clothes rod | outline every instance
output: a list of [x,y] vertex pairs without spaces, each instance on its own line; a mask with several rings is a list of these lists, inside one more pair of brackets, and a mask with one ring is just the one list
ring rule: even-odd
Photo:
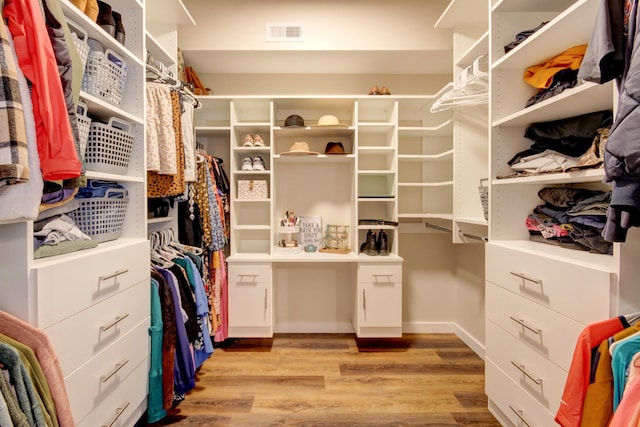
[[[459,230],[459,235],[466,238],[483,241],[484,242],[488,242],[488,237],[473,234],[465,233],[461,230]],[[448,228],[431,224],[427,222],[425,222],[425,227],[427,228],[431,228],[439,231],[448,232],[452,232],[452,230]]]

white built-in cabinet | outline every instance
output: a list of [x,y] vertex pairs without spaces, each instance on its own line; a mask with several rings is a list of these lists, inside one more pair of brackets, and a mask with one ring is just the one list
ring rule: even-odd
[[33,258],[33,221],[20,221],[0,224],[0,249],[3,254],[0,260],[3,280],[0,284],[0,309],[16,316],[43,330],[51,339],[62,368],[74,418],[78,426],[115,425],[133,425],[146,409],[148,367],[149,285],[149,250],[146,227],[146,180],[144,130],[144,70],[145,54],[144,7],[136,0],[114,0],[109,2],[114,10],[122,14],[126,31],[126,46],[119,44],[67,0],[60,0],[66,17],[84,29],[89,37],[97,40],[123,58],[128,66],[124,94],[120,107],[82,91],[80,97],[88,106],[88,116],[105,122],[114,117],[129,124],[135,138],[127,173],[117,174],[86,170],[86,178],[116,181],[125,187],[129,197],[122,234],[118,239],[101,243],[96,248],[40,259]]
[[[446,157],[441,155],[436,160],[444,160],[447,173],[441,173],[442,179],[438,184],[442,191],[431,197],[441,203],[447,203],[448,210],[426,216],[426,223],[452,230],[452,243],[481,243],[486,241],[488,223],[484,213],[479,190],[480,185],[487,187],[488,169],[488,102],[469,103],[461,102],[447,102],[450,108],[437,110],[431,117],[446,118],[445,124],[450,136],[450,147]],[[453,41],[453,69],[452,82],[447,85],[436,95],[436,99],[452,91],[458,91],[462,94],[475,93],[470,89],[464,89],[469,75],[477,76],[485,72],[481,59],[487,55],[489,46],[488,17],[488,0],[452,0],[434,25],[436,29],[451,30]],[[431,146],[433,137],[441,134],[442,125],[435,129],[439,132],[432,134],[428,141]],[[426,168],[432,173],[436,166],[430,162]],[[480,85],[478,92],[484,91]],[[474,62],[477,68],[473,70]]]
[[[536,91],[522,80],[526,67],[544,62],[572,46],[588,43],[600,1],[596,0],[537,0],[533,1],[503,0],[492,1],[490,16],[490,63],[491,83],[490,106],[490,189],[489,242],[486,248],[486,387],[490,409],[504,425],[554,425],[553,419],[558,407],[577,338],[584,325],[614,316],[637,311],[640,304],[640,289],[637,285],[638,270],[637,255],[640,241],[635,230],[631,230],[626,243],[614,244],[614,256],[588,253],[530,241],[523,219],[539,204],[538,191],[545,186],[572,186],[607,190],[603,183],[604,173],[602,169],[503,179],[496,179],[511,172],[507,162],[513,155],[529,147],[532,142],[523,136],[527,126],[533,123],[565,118],[614,107],[614,89],[612,83],[601,85],[584,83],[525,109],[525,103]],[[514,39],[517,32],[537,27],[543,21],[550,22],[506,55],[503,47]]]

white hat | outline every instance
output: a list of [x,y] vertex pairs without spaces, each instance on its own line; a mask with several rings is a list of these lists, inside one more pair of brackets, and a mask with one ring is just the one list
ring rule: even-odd
[[334,115],[323,115],[318,120],[318,124],[312,126],[315,127],[348,127],[348,125],[346,124],[340,123],[338,118]]

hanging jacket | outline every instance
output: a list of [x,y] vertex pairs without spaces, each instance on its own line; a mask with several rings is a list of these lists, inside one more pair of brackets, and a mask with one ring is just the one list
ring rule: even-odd
[[65,99],[55,58],[44,20],[37,0],[5,0],[3,14],[13,38],[19,65],[25,76],[32,84],[32,96],[38,148],[43,178],[47,180],[69,179],[79,177],[81,170],[81,164],[77,155],[70,123],[68,117]]

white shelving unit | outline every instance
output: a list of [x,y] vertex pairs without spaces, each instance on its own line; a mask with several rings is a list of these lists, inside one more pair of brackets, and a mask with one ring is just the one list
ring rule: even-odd
[[[126,43],[123,47],[67,0],[60,0],[65,15],[85,30],[89,37],[97,40],[123,58],[127,65],[124,95],[120,105],[116,106],[98,97],[83,91],[79,95],[88,106],[88,115],[95,121],[108,122],[110,118],[115,117],[130,124],[130,132],[135,137],[127,172],[120,174],[99,172],[87,167],[86,178],[115,181],[125,187],[129,197],[122,234],[119,238],[101,243],[95,248],[34,260],[33,249],[33,221],[0,224],[0,247],[4,253],[0,265],[6,279],[0,286],[0,309],[16,316],[43,330],[50,337],[61,365],[74,419],[78,426],[91,426],[107,424],[112,420],[122,425],[134,425],[146,408],[148,367],[149,281],[149,247],[146,237],[146,176],[144,116],[144,7],[135,0],[115,0],[110,3],[114,9],[122,14],[126,31]],[[114,322],[115,327],[105,327]]]
[[[491,412],[504,424],[553,425],[578,334],[586,324],[638,310],[640,294],[636,285],[637,263],[629,260],[638,250],[638,234],[634,232],[624,244],[613,244],[613,256],[596,254],[531,241],[523,220],[541,201],[536,194],[544,187],[572,185],[576,187],[607,190],[602,169],[516,178],[498,179],[511,171],[507,163],[512,156],[531,146],[531,141],[523,137],[526,127],[533,123],[561,119],[613,108],[614,91],[611,83],[603,85],[582,84],[528,108],[524,104],[537,91],[522,80],[523,72],[528,67],[545,61],[576,45],[588,43],[599,6],[598,0],[534,1],[504,0],[492,3],[490,30],[491,116],[489,243],[486,248],[486,388]],[[507,54],[503,47],[513,40],[518,32],[539,26],[542,21],[550,21]],[[579,304],[574,303],[576,294],[581,295]]]

